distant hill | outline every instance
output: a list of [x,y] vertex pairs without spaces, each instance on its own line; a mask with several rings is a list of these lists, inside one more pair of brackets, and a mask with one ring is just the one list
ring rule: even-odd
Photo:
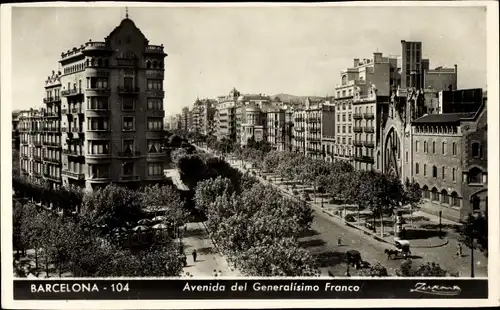
[[282,102],[296,102],[305,103],[306,98],[311,98],[309,99],[317,100],[324,99],[324,97],[316,96],[298,96],[289,94],[279,93],[281,94],[277,94],[270,97],[272,98],[279,97]]

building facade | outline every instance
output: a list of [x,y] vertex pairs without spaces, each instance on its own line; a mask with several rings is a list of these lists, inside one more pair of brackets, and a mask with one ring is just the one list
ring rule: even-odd
[[164,121],[163,92],[164,62],[165,54],[162,46],[151,45],[142,33],[128,17],[101,42],[89,42],[62,53],[60,63],[62,72],[53,73],[46,82],[45,108],[40,112],[34,110],[22,112],[20,122],[21,134],[21,171],[33,177],[42,176],[55,185],[73,185],[91,190],[115,183],[136,187],[141,184],[154,183],[164,180],[163,167],[166,157],[161,149]]
[[234,88],[232,89],[228,96],[221,96],[217,98],[216,110],[214,116],[214,125],[216,134],[217,140],[228,139],[236,141],[237,134],[236,125],[237,127],[236,116],[236,102],[239,96],[240,96],[240,92]]

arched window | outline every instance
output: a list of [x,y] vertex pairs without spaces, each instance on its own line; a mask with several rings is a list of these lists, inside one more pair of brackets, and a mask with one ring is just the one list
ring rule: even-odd
[[451,195],[452,202],[452,206],[456,207],[460,207],[460,201],[457,193],[456,192],[452,192]]
[[480,158],[481,156],[481,147],[479,143],[478,142],[474,142],[473,144],[472,142],[472,156],[476,158]]
[[453,156],[457,155],[457,151],[456,144],[454,141],[452,144],[452,155],[455,155]]
[[438,167],[434,166],[432,168],[432,176],[435,178],[437,178],[437,168]]
[[468,183],[478,183],[478,184],[482,183],[482,172],[479,168],[475,167],[473,167],[468,173]]
[[441,203],[448,204],[449,204],[449,196],[446,190],[444,188],[441,192]]
[[93,57],[91,60],[91,66],[95,66],[96,65],[96,61]]

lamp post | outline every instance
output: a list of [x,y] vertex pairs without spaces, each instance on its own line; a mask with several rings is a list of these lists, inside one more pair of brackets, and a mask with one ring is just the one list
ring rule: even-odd
[[439,211],[439,235],[441,239],[442,237],[442,211]]

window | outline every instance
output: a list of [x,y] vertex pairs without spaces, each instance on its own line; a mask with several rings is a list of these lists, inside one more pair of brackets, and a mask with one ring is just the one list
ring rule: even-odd
[[480,198],[478,196],[474,196],[471,198],[472,210],[475,211],[479,211],[480,209]]
[[94,140],[90,140],[89,142],[88,140],[88,154],[95,155],[101,155],[110,154],[109,146],[109,142],[107,141]]
[[434,178],[438,178],[437,177],[438,172],[437,174],[437,168],[438,167],[434,166],[432,168],[432,175]]
[[348,129],[348,133],[351,133],[352,132],[352,128],[349,124]]
[[346,125],[342,126],[342,133],[346,133],[346,126],[344,126]]
[[460,205],[460,201],[457,193],[456,192],[452,192],[451,196],[452,200],[452,206],[459,207]]
[[132,139],[126,139],[128,140],[123,140],[123,152],[127,154],[132,154],[132,153],[134,150],[134,140]]
[[446,151],[446,142],[442,142],[442,154],[445,155]]
[[441,192],[441,203],[445,204],[449,204],[450,202],[450,198],[446,190],[444,188]]
[[442,169],[442,179],[444,180],[446,177],[446,167],[443,166]]
[[350,122],[352,119],[352,115],[350,112],[348,115],[348,121]]
[[438,190],[434,187],[431,192],[432,194],[432,200],[435,201],[439,201],[439,194]]
[[436,148],[435,149],[436,144],[434,140],[432,143],[432,150],[433,154],[435,154]]
[[456,182],[456,168],[452,168],[452,181],[455,182]]
[[345,112],[342,116],[342,121],[345,122],[346,120],[346,116]]
[[134,89],[134,79],[131,77],[124,77],[124,88],[127,89]]
[[102,178],[108,178],[109,176],[109,165],[107,164],[101,164],[97,165],[91,164],[93,165],[89,165],[89,174],[91,179]]
[[415,151],[418,152],[419,150],[419,141],[416,141],[415,144]]
[[161,176],[163,173],[163,164],[161,163],[148,163],[148,175],[151,176]]
[[122,97],[122,110],[127,111],[133,111],[135,108],[135,99],[130,97]]
[[409,157],[408,151],[406,151],[405,156],[406,163],[408,163]]
[[472,142],[472,157],[476,158],[480,158],[481,156],[481,148],[479,143],[478,142],[474,142],[473,144]]
[[93,89],[106,89],[109,87],[108,82],[108,78],[101,78],[91,77],[90,80],[90,88]]
[[88,130],[92,131],[93,130],[105,130],[105,131],[109,130],[109,122],[108,118],[102,117],[91,117],[93,118],[88,118],[88,122],[87,120],[88,126]]
[[415,174],[418,175],[419,173],[419,163],[416,163],[415,166]]
[[423,149],[424,153],[427,153],[427,141],[424,141],[424,151]]
[[456,144],[454,141],[452,144],[452,153],[455,157],[457,154],[457,149]]
[[132,162],[127,162],[122,164],[123,170],[123,175],[129,176],[127,175],[133,175],[134,173],[134,163]]
[[90,110],[108,110],[108,98],[106,97],[87,97],[87,108]]
[[162,130],[163,128],[163,119],[161,118],[148,118],[148,130]]
[[[161,98],[148,98],[147,101],[147,106],[148,110],[163,110],[163,103]],[[275,115],[276,117],[278,116],[276,115]]]
[[337,121],[340,122],[340,114],[338,114],[337,117]]
[[134,117],[132,116],[125,116],[127,117],[123,117],[123,123],[122,130],[125,131],[133,131],[134,129]]
[[468,174],[468,183],[474,183],[478,184],[482,183],[482,172],[479,168],[475,167],[471,169]]
[[147,84],[148,90],[162,90],[163,88],[163,84],[162,80],[150,79],[148,79]]

